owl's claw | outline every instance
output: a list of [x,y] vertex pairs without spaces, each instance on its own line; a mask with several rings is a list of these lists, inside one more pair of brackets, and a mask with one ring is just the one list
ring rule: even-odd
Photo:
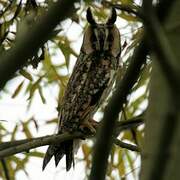
[[99,122],[98,122],[93,119],[89,119],[89,123],[95,128],[95,130],[98,128],[99,124]]
[[95,134],[96,132],[96,130],[98,126],[98,122],[97,122],[92,119],[89,120],[85,122],[82,122],[84,123],[80,125],[79,128],[83,133],[88,134]]

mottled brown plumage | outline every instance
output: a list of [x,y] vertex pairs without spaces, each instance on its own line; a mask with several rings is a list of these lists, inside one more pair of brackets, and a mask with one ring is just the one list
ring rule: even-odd
[[[87,19],[90,24],[85,33],[81,50],[80,54],[78,58],[72,74],[70,78],[66,89],[65,94],[62,100],[59,118],[59,122],[58,133],[60,134],[66,132],[73,132],[85,127],[92,131],[94,130],[93,126],[90,120],[94,114],[97,110],[102,101],[107,97],[111,89],[114,82],[116,73],[119,65],[119,61],[121,50],[120,39],[120,35],[118,30],[114,23],[116,20],[116,12],[114,8],[111,15],[106,24],[97,24],[93,18],[89,7],[87,13]],[[45,156],[43,164],[43,170],[47,164],[50,160],[53,155],[55,157],[55,161],[56,167],[65,153],[66,156],[66,168],[68,172],[74,162],[73,153],[73,148],[74,144],[73,140],[69,140],[59,144],[50,145]]]

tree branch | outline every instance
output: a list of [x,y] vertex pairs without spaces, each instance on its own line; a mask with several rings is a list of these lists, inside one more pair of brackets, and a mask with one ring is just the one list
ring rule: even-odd
[[[139,45],[136,49],[132,57],[131,62],[122,80],[118,85],[117,89],[114,93],[107,106],[105,110],[103,121],[102,125],[98,134],[92,163],[92,167],[89,180],[104,180],[105,178],[107,166],[107,161],[112,145],[112,137],[115,125],[118,118],[119,112],[122,110],[123,104],[126,100],[127,95],[130,93],[131,89],[136,81],[139,75],[142,64],[146,61],[146,56],[149,52],[149,50],[147,44],[147,34],[145,33]],[[162,21],[164,21],[167,16],[166,11],[170,6],[165,6],[167,5],[167,1],[165,1],[165,4],[161,3],[160,4],[157,8],[158,18]],[[162,12],[161,7],[163,7],[163,11]],[[106,139],[103,142],[102,139]],[[111,121],[108,120],[111,119]]]
[[27,140],[26,139],[26,143],[23,142],[24,140],[19,141],[19,145],[17,140],[16,145],[13,146],[6,149],[1,150],[0,153],[0,159],[1,159],[8,156],[18,153],[26,151],[28,152],[31,149],[36,148],[38,147],[47,145],[59,142],[59,143],[68,140],[78,138],[82,138],[86,137],[82,134],[83,133],[77,132],[72,134],[66,133],[58,135],[44,136],[39,138],[35,138]]
[[[12,155],[18,153],[26,151],[27,152],[31,149],[55,143],[59,143],[67,140],[79,138],[84,139],[84,138],[88,138],[93,136],[95,136],[91,134],[85,135],[83,133],[79,132],[76,132],[72,134],[66,133],[58,135],[54,135],[44,136],[36,138],[19,140],[16,141],[4,142],[0,144],[0,159],[4,158],[4,157]],[[134,118],[132,119],[125,121],[127,122],[124,121],[117,123],[117,135],[124,130],[136,127],[139,125],[140,125],[144,122],[143,121],[142,119],[138,119]],[[116,140],[116,135],[114,136],[115,144],[119,141],[118,145],[123,148],[130,147],[129,149],[129,151],[131,147],[127,145],[119,140]]]
[[180,69],[177,65],[177,60],[172,49],[169,41],[162,26],[159,21],[157,16],[156,16],[154,8],[152,6],[152,0],[144,0],[143,2],[144,20],[145,28],[149,44],[155,54],[158,58],[157,59],[160,65],[160,67],[162,71],[165,76],[167,81],[169,84],[169,86],[173,92],[171,94],[175,96],[175,100],[179,90],[179,81],[180,83],[179,76]]
[[95,145],[95,149],[92,163],[92,167],[90,176],[89,180],[104,180],[105,178],[106,171],[107,167],[107,160],[113,143],[112,139],[112,135],[113,135],[116,123],[116,121],[118,118],[119,113],[121,110],[126,100],[127,95],[129,94],[131,89],[137,80],[139,76],[140,70],[143,63],[145,63],[146,59],[146,55],[148,51],[145,44],[145,42],[144,38],[138,47],[137,47],[133,56],[131,60],[131,62],[121,82],[118,83],[117,88],[115,91],[106,108],[104,114],[103,122],[98,134],[97,139],[97,141]]
[[117,122],[116,125],[116,129],[114,135],[115,137],[119,135],[119,133],[125,130],[127,130],[135,128],[143,124],[144,124],[144,119],[140,116],[136,116],[138,117],[135,117],[131,119],[123,121]]
[[[150,133],[149,128],[154,127],[148,123],[149,125],[146,130],[147,137],[159,137],[150,145],[153,149],[147,147],[147,150],[145,149],[146,160],[143,161],[142,179],[169,179],[166,170],[173,165],[172,164],[169,163],[173,161],[173,164],[177,164],[171,159],[174,155],[171,155],[172,147],[175,149],[176,148],[173,143],[177,143],[179,141],[174,142],[177,136],[177,132],[179,132],[179,128],[178,124],[179,120],[180,94],[180,82],[179,73],[180,71],[178,59],[177,60],[179,54],[178,49],[176,45],[173,41],[172,35],[166,34],[163,28],[163,23],[159,21],[155,12],[153,8],[146,5],[144,8],[144,13],[147,12],[146,17],[144,23],[146,32],[148,36],[149,43],[156,57],[153,65],[156,73],[156,75],[160,75],[160,77],[156,80],[152,78],[152,92],[151,93],[153,97],[156,96],[161,95],[161,91],[154,89],[158,86],[161,89],[165,87],[167,89],[163,89],[165,91],[165,95],[159,96],[161,98],[156,98],[156,101],[160,102],[165,104],[168,103],[169,107],[160,107],[164,110],[157,112],[151,109],[156,108],[153,105],[154,102],[151,97],[152,102],[150,104],[150,114],[156,116],[159,123],[159,129],[156,123],[156,129]],[[176,5],[174,1],[169,1],[176,6],[171,13],[176,15],[178,17],[178,2]],[[176,31],[174,32],[176,39],[178,42],[178,35],[179,35]],[[144,5],[148,2],[144,0]],[[154,132],[154,136],[149,135]],[[163,74],[163,80],[160,78]],[[172,172],[168,172],[168,174],[173,174]],[[163,82],[165,78],[167,82]],[[168,21],[167,24],[171,24]],[[166,100],[162,100],[164,97]],[[170,7],[168,7],[169,12]],[[176,12],[174,10],[177,8]],[[161,72],[159,73],[159,69]],[[151,139],[147,138],[149,140]]]
[[2,89],[7,81],[12,78],[12,77],[17,70],[18,70],[23,66],[24,66],[28,59],[32,57],[38,50],[48,39],[50,37],[53,30],[58,24],[59,22],[63,20],[73,12],[73,3],[77,1],[75,0],[67,1],[61,0],[59,0],[51,6],[47,12],[46,12],[39,18],[37,20],[34,24],[30,30],[25,28],[25,32],[19,33],[21,35],[17,39],[13,47],[2,54],[0,58],[0,77],[4,77],[0,79],[0,89]]
[[140,148],[135,145],[134,145],[127,143],[124,142],[119,140],[120,139],[114,139],[114,143],[118,146],[122,148],[123,148],[133,151],[140,152]]
[[108,1],[104,1],[101,3],[105,6],[109,7],[113,7],[115,8],[126,12],[132,14],[141,19],[143,19],[143,16],[141,12],[140,13],[140,8],[137,6],[133,6],[121,4],[115,4]]

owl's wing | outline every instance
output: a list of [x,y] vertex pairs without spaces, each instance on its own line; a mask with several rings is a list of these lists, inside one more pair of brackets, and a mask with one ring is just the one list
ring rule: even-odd
[[112,56],[101,57],[96,54],[86,55],[81,53],[74,68],[73,72],[67,86],[66,92],[62,102],[60,114],[60,120],[59,131],[71,131],[76,130],[81,123],[87,118],[89,118],[98,106],[101,98],[103,94],[107,94],[104,92],[108,92],[107,89],[111,88],[113,77],[113,73],[116,69],[118,64],[116,59],[112,60]]

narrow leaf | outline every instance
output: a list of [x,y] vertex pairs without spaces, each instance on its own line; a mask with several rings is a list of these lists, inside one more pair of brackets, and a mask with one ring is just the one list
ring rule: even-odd
[[24,81],[22,81],[17,87],[14,92],[12,96],[10,97],[14,98],[19,94],[23,86]]

